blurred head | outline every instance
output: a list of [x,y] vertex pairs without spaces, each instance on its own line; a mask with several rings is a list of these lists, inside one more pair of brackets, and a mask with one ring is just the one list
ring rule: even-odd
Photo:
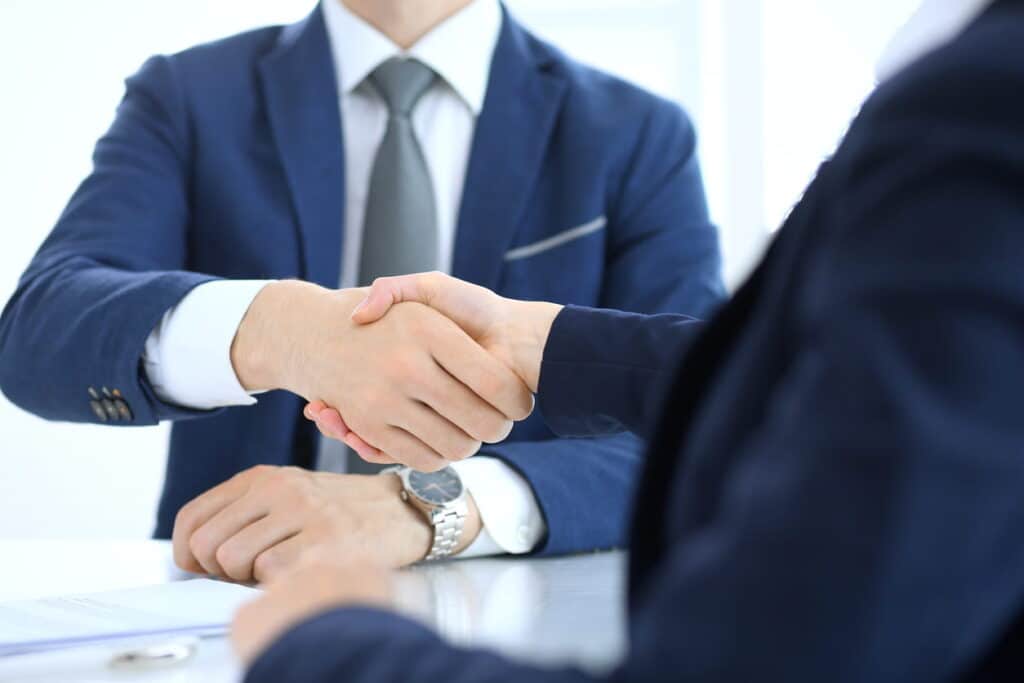
[[995,0],[861,0],[857,2],[846,0],[804,0],[817,11],[831,18],[835,26],[839,26],[850,47],[865,58],[879,65],[878,74],[879,80],[883,80],[909,64],[937,45],[950,38],[966,23]]
[[352,12],[376,28],[402,48],[409,48],[433,28],[471,3],[474,0],[327,0],[335,2],[341,2]]
[[995,0],[922,0],[910,18],[891,39],[882,53],[878,68],[878,80],[883,80],[899,71],[931,50],[937,45],[951,38],[963,28],[966,24]]

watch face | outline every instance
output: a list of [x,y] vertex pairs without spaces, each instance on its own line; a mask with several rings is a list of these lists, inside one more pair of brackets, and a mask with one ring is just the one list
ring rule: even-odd
[[463,492],[463,487],[460,477],[449,467],[433,473],[410,472],[408,477],[409,487],[416,496],[425,502],[434,505],[444,505],[457,499]]

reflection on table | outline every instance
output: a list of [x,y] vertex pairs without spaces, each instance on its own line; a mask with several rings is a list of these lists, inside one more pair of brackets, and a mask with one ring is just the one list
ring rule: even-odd
[[[397,598],[401,611],[432,626],[455,643],[490,647],[514,658],[545,664],[575,663],[597,672],[612,667],[624,652],[624,555],[617,552],[553,559],[477,559],[414,567],[400,573]],[[155,541],[116,542],[0,541],[0,601],[29,599],[157,584],[190,576],[174,568],[169,544]],[[162,670],[134,672],[113,671],[106,665],[118,649],[109,647],[0,659],[0,681],[26,683],[95,683],[109,681],[140,681],[166,683],[229,682],[241,679],[238,668],[226,639],[204,639],[195,658],[186,664]]]

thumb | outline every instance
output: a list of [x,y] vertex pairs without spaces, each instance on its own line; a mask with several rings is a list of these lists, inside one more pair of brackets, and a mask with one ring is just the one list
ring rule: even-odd
[[352,320],[359,324],[369,324],[382,318],[393,305],[404,302],[418,302],[429,306],[434,288],[431,284],[431,279],[437,277],[437,273],[423,273],[417,274],[378,278],[374,281],[367,296],[352,312]]

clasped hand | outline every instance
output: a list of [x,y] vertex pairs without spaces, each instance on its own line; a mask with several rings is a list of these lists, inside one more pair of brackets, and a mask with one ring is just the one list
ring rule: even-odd
[[232,351],[233,363],[242,385],[249,390],[286,389],[318,405],[332,406],[344,419],[345,425],[374,447],[374,462],[397,462],[426,472],[475,454],[483,443],[496,443],[507,437],[515,421],[528,417],[534,405],[530,388],[514,370],[498,346],[488,350],[486,338],[475,337],[471,326],[420,303],[403,304],[386,316],[375,307],[364,307],[360,314],[375,313],[380,320],[371,326],[352,318],[353,309],[371,293],[367,290],[332,291],[298,281],[271,284],[260,293],[239,329]]
[[[464,282],[440,273],[420,274],[378,279],[351,315],[353,322],[370,328],[387,324],[391,318],[402,314],[408,305],[424,305],[442,315],[469,337],[492,357],[514,373],[521,388],[529,393],[531,413],[533,404],[532,395],[538,388],[542,354],[549,331],[562,306],[540,302],[524,302],[506,299],[484,288]],[[313,400],[305,407],[304,416],[314,421],[324,436],[343,441],[367,461],[381,464],[396,463],[410,464],[403,456],[360,428],[355,416],[348,413],[344,407],[325,400]]]

